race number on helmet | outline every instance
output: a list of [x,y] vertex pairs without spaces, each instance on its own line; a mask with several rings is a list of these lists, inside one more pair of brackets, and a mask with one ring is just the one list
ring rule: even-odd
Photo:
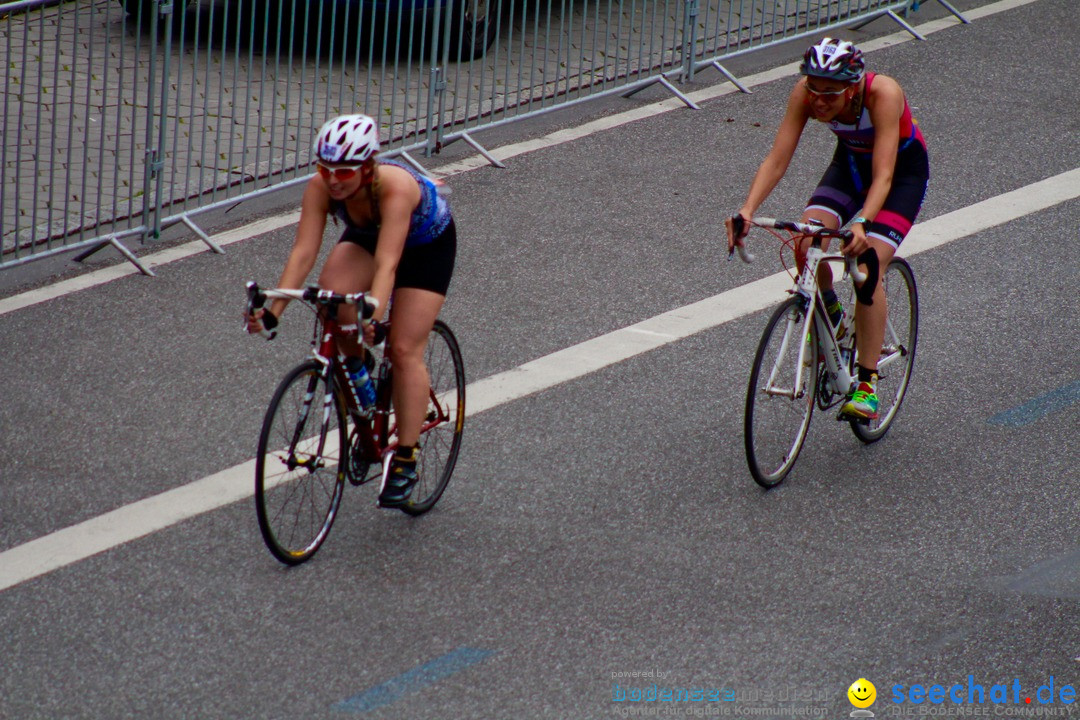
[[355,114],[336,117],[326,122],[316,135],[314,146],[316,159],[329,163],[348,163],[361,164],[379,151],[378,129],[374,120],[367,115]]
[[845,82],[857,82],[862,78],[865,68],[863,53],[850,42],[826,37],[808,49],[800,66],[800,72],[804,75]]

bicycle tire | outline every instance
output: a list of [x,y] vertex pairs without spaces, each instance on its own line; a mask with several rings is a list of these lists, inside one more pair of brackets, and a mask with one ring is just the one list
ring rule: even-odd
[[434,323],[425,351],[425,362],[429,375],[431,390],[428,409],[424,421],[425,428],[420,436],[417,469],[418,480],[408,501],[399,508],[408,515],[418,516],[431,510],[444,493],[455,467],[460,450],[465,417],[465,374],[463,360],[458,342],[449,327],[441,320]]
[[[791,297],[775,309],[768,322],[756,350],[747,391],[744,419],[744,444],[749,469],[755,481],[764,488],[771,488],[783,481],[794,465],[803,446],[813,414],[819,368],[816,330],[811,323],[805,340],[801,337],[806,313],[802,297]],[[809,366],[803,368],[802,386],[796,391],[795,380],[800,342],[806,342]],[[777,394],[776,388],[791,388],[792,398]]]
[[881,357],[878,362],[879,376],[876,391],[879,401],[877,419],[867,422],[851,421],[852,432],[864,443],[869,444],[880,440],[890,428],[905,397],[913,370],[918,338],[918,294],[913,271],[905,259],[894,256],[882,278],[886,295],[887,313],[887,322]]
[[[323,543],[330,531],[340,505],[346,472],[348,448],[344,406],[340,394],[328,385],[321,363],[313,359],[294,367],[279,384],[268,407],[260,434],[256,458],[255,499],[259,527],[265,543],[275,558],[287,565],[297,565],[311,558]],[[332,412],[324,413],[323,401],[331,392]]]

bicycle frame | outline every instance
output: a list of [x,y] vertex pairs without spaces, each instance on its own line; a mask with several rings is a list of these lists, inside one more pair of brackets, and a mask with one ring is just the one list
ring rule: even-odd
[[817,279],[817,272],[821,262],[848,263],[849,259],[841,253],[823,251],[820,247],[820,239],[816,239],[807,251],[804,267],[793,291],[804,298],[807,310],[799,337],[807,337],[810,322],[814,323],[818,347],[809,350],[806,343],[801,343],[797,367],[795,388],[801,387],[803,368],[815,367],[816,363],[807,364],[806,352],[813,352],[823,354],[828,381],[836,393],[845,395],[854,388],[856,378],[852,375],[848,361],[839,345],[835,329],[822,311],[823,305]]
[[[326,312],[321,322],[321,331],[317,342],[313,339],[313,357],[323,365],[323,375],[329,386],[348,395],[348,415],[352,420],[357,441],[351,452],[359,452],[367,462],[379,462],[382,467],[380,488],[385,486],[392,457],[398,442],[390,440],[397,428],[389,426],[390,402],[381,389],[375,405],[368,410],[364,410],[356,389],[348,379],[344,369],[346,356],[341,350],[337,339],[344,334],[334,312]],[[323,398],[324,422],[328,422],[335,402],[334,392]],[[389,359],[384,359],[378,371],[380,378],[380,388],[390,380]],[[316,333],[320,330],[317,324]]]
[[[857,279],[858,272],[852,259],[840,253],[822,251],[819,238],[815,238],[813,244],[807,251],[806,263],[793,291],[805,297],[809,305],[806,322],[814,321],[817,332],[819,349],[824,356],[829,383],[834,392],[841,395],[847,395],[854,389],[857,379],[852,373],[851,361],[854,355],[847,357],[836,336],[836,330],[823,316],[823,304],[820,300],[821,294],[816,280],[818,268],[822,262],[845,263],[847,273]],[[877,367],[879,375],[884,377],[885,371],[892,365],[903,360],[906,350],[893,325],[891,317],[886,317],[885,340]],[[804,344],[800,354],[800,376],[795,381],[801,382],[801,369],[806,349]]]
[[[752,222],[757,225],[799,232],[811,237],[811,243],[806,252],[803,269],[790,293],[802,296],[805,315],[798,328],[798,338],[808,337],[812,322],[816,331],[817,347],[808,349],[805,342],[800,341],[796,375],[791,388],[777,387],[775,381],[781,359],[786,356],[796,321],[790,317],[777,359],[771,368],[766,393],[772,395],[781,395],[793,399],[797,398],[802,387],[805,368],[816,367],[816,362],[807,362],[807,352],[823,354],[829,387],[837,394],[846,395],[852,391],[856,383],[848,359],[840,347],[833,325],[825,320],[817,276],[818,269],[823,262],[844,263],[846,273],[856,280],[863,281],[867,278],[857,267],[853,259],[838,252],[828,252],[821,248],[824,237],[844,236],[820,227],[765,218],[755,218]],[[747,263],[754,258],[739,245],[740,254]]]
[[[334,369],[336,376],[336,387],[346,389],[352,401],[349,411],[358,439],[356,448],[368,462],[381,462],[382,472],[380,488],[385,487],[392,457],[398,446],[396,438],[397,426],[390,423],[391,401],[389,396],[392,386],[392,366],[389,358],[384,357],[376,370],[378,394],[374,408],[363,412],[356,390],[346,377],[344,371],[345,356],[338,345],[337,339],[343,332],[336,318],[328,314],[323,320],[321,339],[313,352],[314,357],[323,365],[325,377]],[[420,429],[421,436],[436,426],[449,421],[450,416],[445,402],[438,397],[433,389],[429,389],[430,402],[436,410],[425,418]],[[334,400],[332,396],[324,398],[324,422],[328,421]],[[384,326],[388,335],[390,324],[385,322]]]

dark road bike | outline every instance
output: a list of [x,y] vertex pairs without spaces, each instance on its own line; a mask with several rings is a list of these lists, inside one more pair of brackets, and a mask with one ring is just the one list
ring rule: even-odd
[[[373,309],[362,293],[338,294],[312,286],[302,290],[261,288],[248,282],[248,314],[276,297],[298,300],[314,312],[316,320],[312,340],[312,356],[289,371],[280,382],[266,411],[258,443],[255,477],[255,500],[260,532],[270,552],[282,563],[294,566],[311,558],[327,537],[338,512],[346,479],[356,487],[379,479],[380,493],[388,476],[391,459],[398,443],[396,421],[391,397],[393,367],[385,347],[390,323],[379,324],[375,346],[367,349],[375,363],[371,374],[376,390],[375,404],[365,411],[357,401],[359,396],[344,370],[344,357],[336,343],[342,332],[336,313],[342,304],[359,306],[365,319],[371,316]],[[431,384],[427,411],[420,432],[417,469],[418,480],[408,501],[399,508],[408,515],[420,515],[430,510],[444,493],[458,459],[465,417],[465,377],[462,356],[455,336],[445,323],[437,319],[428,338],[424,357]]]

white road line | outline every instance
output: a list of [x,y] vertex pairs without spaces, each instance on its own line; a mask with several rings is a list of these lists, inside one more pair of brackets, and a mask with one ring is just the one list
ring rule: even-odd
[[[469,417],[512,401],[551,388],[600,369],[776,304],[791,281],[786,272],[782,272],[567,348],[467,386]],[[0,591],[193,517],[251,496],[254,459],[211,476],[115,510],[0,553]],[[902,254],[909,257],[983,230],[1080,197],[1080,168],[915,225],[902,247]]]
[[[679,99],[672,98],[606,117],[572,128],[563,129],[542,137],[489,150],[495,158],[502,161],[527,153],[565,143],[632,122],[687,107]],[[11,312],[58,297],[139,273],[138,269],[128,262],[0,300],[0,316]],[[279,228],[297,224],[299,218],[298,211],[270,217],[213,237],[215,243],[223,247]],[[146,256],[142,261],[152,268],[208,251],[207,247],[201,240]],[[798,62],[739,79],[746,87],[753,87],[798,74]],[[975,20],[1030,4],[1037,0],[1002,0],[964,13],[967,18]],[[444,178],[490,165],[483,156],[478,155],[439,168],[434,172]],[[916,40],[908,32],[901,31],[891,35],[861,43],[860,47],[865,53]],[[739,91],[731,83],[725,82],[687,94],[698,104]],[[950,16],[915,27],[924,36],[956,26],[960,21]]]

